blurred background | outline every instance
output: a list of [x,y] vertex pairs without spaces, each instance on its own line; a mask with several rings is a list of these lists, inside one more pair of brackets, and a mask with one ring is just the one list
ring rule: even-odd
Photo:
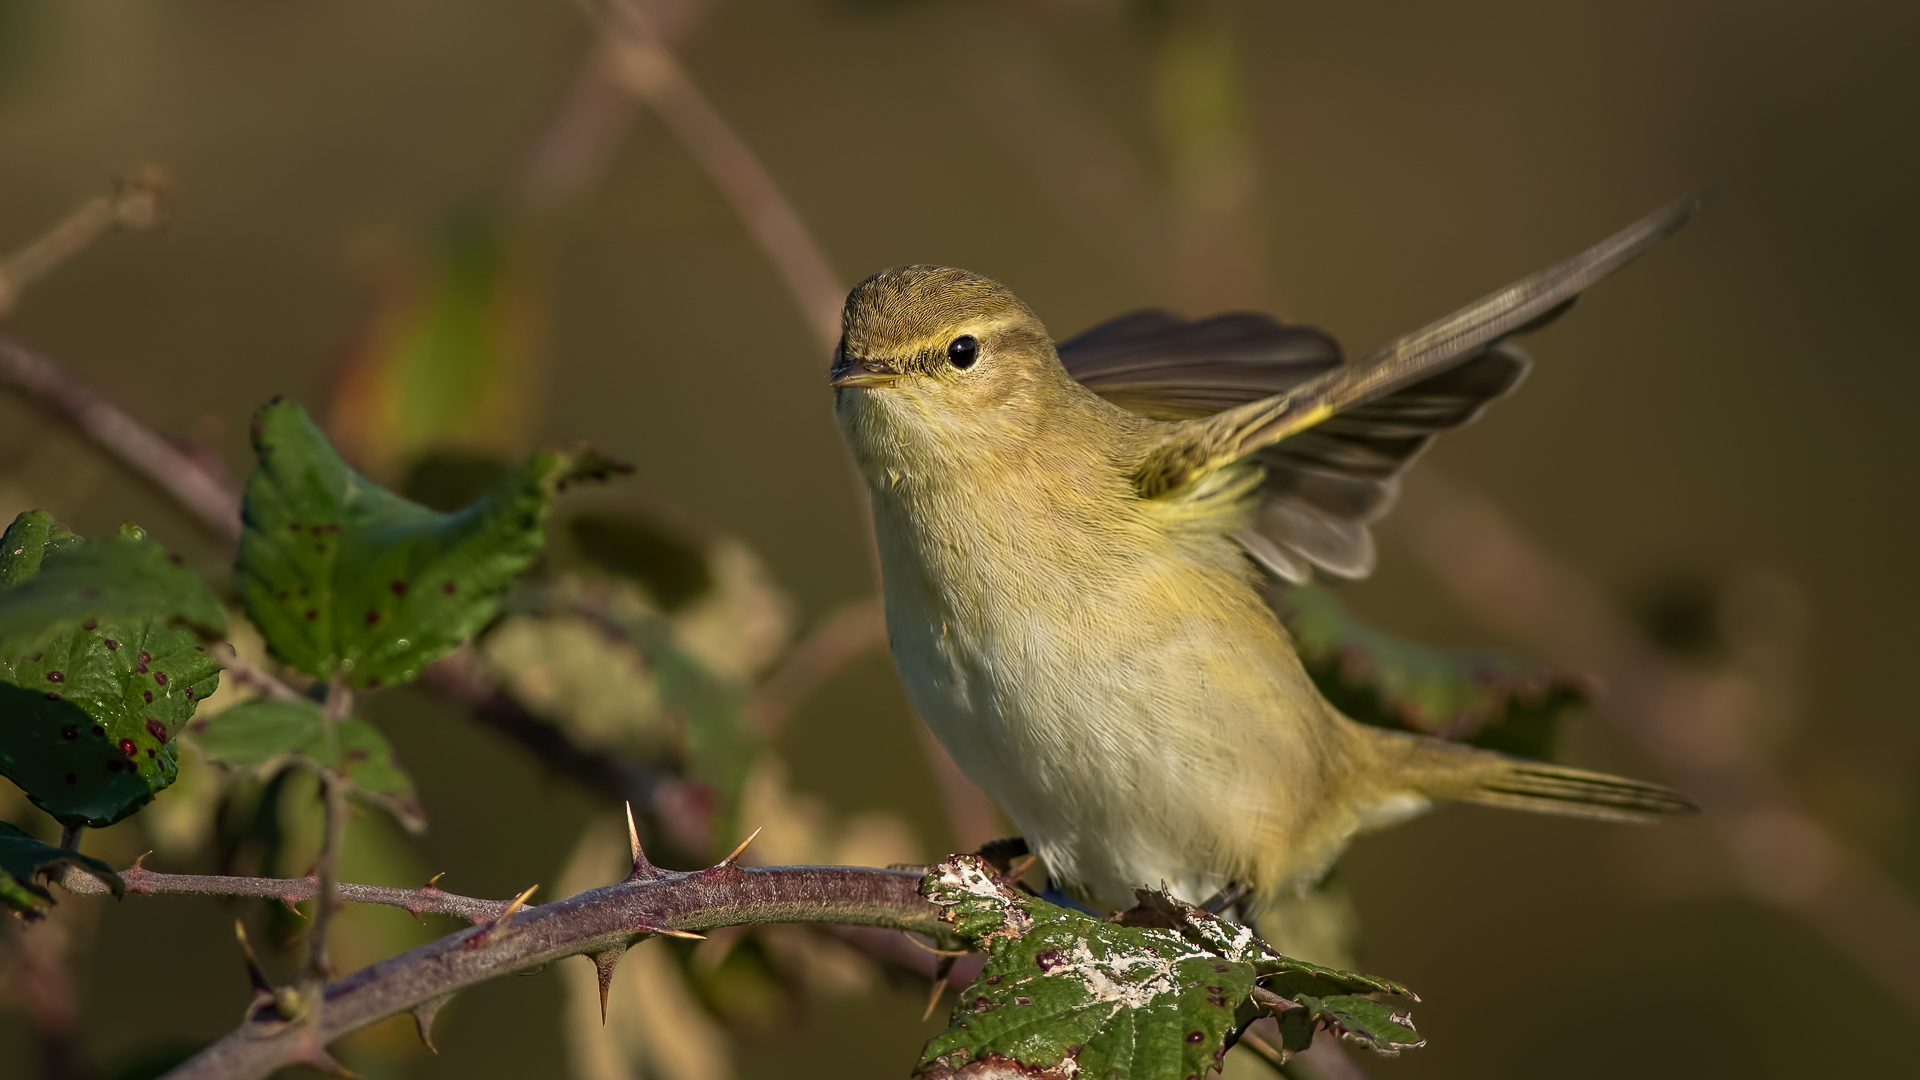
[[[1420,989],[1425,1050],[1362,1064],[1378,1078],[1898,1075],[1920,1030],[1920,984],[1895,961],[1920,953],[1920,728],[1911,703],[1920,461],[1909,413],[1920,389],[1907,305],[1916,291],[1920,9],[1901,3],[1229,2],[1225,0],[648,0],[612,11],[551,0],[0,1],[0,250],[20,247],[141,160],[172,175],[176,213],[163,231],[108,237],[21,296],[7,330],[142,420],[244,478],[248,415],[274,393],[301,399],[360,466],[381,481],[447,500],[530,447],[581,438],[638,466],[567,529],[572,552],[604,569],[639,545],[657,570],[635,594],[675,620],[687,651],[740,687],[791,675],[796,641],[842,645],[750,764],[712,783],[744,794],[724,836],[679,838],[685,864],[763,824],[762,861],[923,861],[992,834],[931,761],[864,607],[875,586],[860,503],[831,420],[824,324],[846,284],[903,261],[958,264],[1009,283],[1062,338],[1127,309],[1258,309],[1328,328],[1355,355],[1582,248],[1675,196],[1711,188],[1703,217],[1528,342],[1539,363],[1523,390],[1429,454],[1383,537],[1380,572],[1335,594],[1374,625],[1434,645],[1509,649],[1600,680],[1598,704],[1565,722],[1563,760],[1688,786],[1714,813],[1651,830],[1453,809],[1357,842],[1338,874],[1358,913],[1357,962]],[[921,1021],[928,987],[804,934],[681,950],[650,943],[614,990],[615,1025],[596,1035],[585,963],[481,986],[445,1009],[429,1054],[403,1019],[354,1037],[341,1056],[364,1076],[904,1076],[945,1014]],[[356,821],[347,878],[506,897],[537,881],[546,900],[618,877],[617,797],[554,768],[444,694],[407,687],[368,704],[417,779],[432,828],[416,839],[374,816]],[[0,1025],[0,1076],[37,1077],[48,1030],[65,1031],[101,1077],[142,1075],[232,1027],[249,997],[230,922],[244,916],[283,973],[299,921],[255,903],[67,897],[46,924],[71,960],[72,986],[48,988],[11,967]],[[28,401],[0,394],[0,514],[41,506],[90,536],[131,517],[217,575],[224,556],[193,520]],[[86,848],[119,866],[151,848],[155,868],[303,874],[301,814],[257,830],[295,791],[234,789],[189,758],[178,787]],[[598,662],[572,629],[529,617],[490,636],[484,652],[521,701],[584,744],[646,757],[668,742],[645,670],[624,698],[585,701],[566,665]],[[455,928],[356,909],[338,962],[353,968]],[[8,788],[7,819],[37,815]]]

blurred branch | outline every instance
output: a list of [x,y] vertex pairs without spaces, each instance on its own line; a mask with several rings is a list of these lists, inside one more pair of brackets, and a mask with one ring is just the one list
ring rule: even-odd
[[[0,970],[0,1002],[26,1012],[38,1054],[41,1080],[84,1080],[94,1075],[80,1030],[80,989],[76,984],[74,954],[93,938],[95,913],[76,905],[63,905],[29,931],[27,922],[8,917],[0,934],[8,940],[8,961]],[[89,875],[81,874],[92,886],[105,893],[107,888]]]
[[977,117],[1007,148],[1062,217],[1130,274],[1151,295],[1165,292],[1166,245],[1163,236],[1167,209],[1145,167],[1112,125],[1083,96],[1012,11],[995,5],[971,5],[953,10],[946,36],[955,58],[945,66],[953,86]]
[[1410,482],[1393,522],[1412,540],[1415,551],[1462,605],[1490,627],[1523,643],[1556,664],[1595,672],[1607,688],[1600,711],[1702,806],[1753,895],[1802,917],[1852,963],[1878,980],[1911,1011],[1920,1015],[1920,907],[1804,810],[1787,781],[1761,753],[1752,736],[1768,706],[1767,689],[1742,673],[1693,671],[1669,661],[1641,639],[1590,584],[1540,550],[1487,499],[1455,488],[1427,471]]
[[191,514],[192,518],[225,542],[237,542],[241,529],[238,499],[200,463],[67,374],[59,366],[6,335],[0,334],[0,379],[44,412],[67,422],[134,474],[147,478]]
[[239,658],[237,651],[229,644],[224,647],[229,655],[214,657],[221,665],[224,672],[235,684],[253,689],[267,696],[289,701],[309,701],[307,697],[282,680],[268,673],[255,668]]
[[[593,186],[604,173],[641,103],[614,78],[616,63],[611,46],[602,41],[593,48],[577,72],[562,103],[537,140],[524,165],[520,183],[521,201],[536,211],[574,199]],[[643,0],[646,14],[666,47],[678,48],[694,35],[716,0]]]
[[637,0],[587,0],[587,10],[601,31],[612,76],[632,95],[650,106],[717,185],[752,236],[776,267],[822,345],[829,349],[838,341],[844,289],[819,245],[758,158],[695,85]]
[[427,1015],[450,995],[480,982],[578,955],[593,956],[607,978],[620,954],[647,936],[662,933],[684,936],[725,926],[771,923],[834,923],[897,928],[946,937],[936,907],[918,895],[921,876],[912,872],[842,867],[743,868],[727,862],[693,873],[671,873],[654,868],[635,844],[634,871],[625,881],[549,904],[512,912],[373,965],[325,987],[325,1009],[313,1030],[267,1009],[256,1009],[244,1024],[166,1076],[179,1080],[244,1080],[265,1077],[288,1063],[312,1059],[315,1050],[351,1032],[413,1009]]
[[847,604],[827,614],[759,685],[747,705],[747,722],[761,738],[772,738],[802,702],[855,659],[870,650],[887,644],[885,617],[880,601],[876,596]]
[[146,229],[165,222],[170,210],[171,184],[165,172],[153,165],[136,166],[117,181],[114,192],[91,199],[36,240],[0,262],[0,317],[11,311],[25,287],[115,228]]
[[[228,897],[256,897],[281,901],[290,907],[300,901],[317,898],[321,891],[317,876],[289,879],[157,873],[137,863],[120,874],[129,895]],[[343,901],[400,908],[414,915],[429,914],[454,915],[478,924],[497,917],[507,908],[509,901],[483,899],[447,893],[430,884],[416,890],[342,882],[337,887],[337,897]],[[110,890],[101,880],[68,866],[59,881],[68,891],[81,895],[107,895]]]

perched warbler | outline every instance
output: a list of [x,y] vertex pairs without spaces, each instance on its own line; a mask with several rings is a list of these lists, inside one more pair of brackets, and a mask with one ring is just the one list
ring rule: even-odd
[[1313,567],[1348,578],[1369,573],[1375,557],[1367,524],[1388,509],[1398,476],[1439,431],[1464,424],[1519,382],[1530,362],[1506,340],[1561,314],[1583,290],[1686,222],[1696,207],[1691,200],[1664,209],[1566,263],[1532,276],[1350,364],[1322,331],[1241,313],[1188,323],[1161,311],[1125,315],[1056,346],[1038,318],[1004,286],[963,270],[918,264],[879,272],[851,291],[831,372],[837,421],[871,490],[891,650],[912,702],[964,772],[1006,811],[1059,886],[1092,904],[1125,906],[1134,887],[1165,883],[1194,903],[1233,885],[1252,891],[1252,905],[1314,884],[1356,834],[1403,820],[1444,799],[1627,822],[1692,809],[1686,798],[1662,787],[1364,725],[1344,717],[1317,692],[1263,592],[1265,574],[1303,581]]

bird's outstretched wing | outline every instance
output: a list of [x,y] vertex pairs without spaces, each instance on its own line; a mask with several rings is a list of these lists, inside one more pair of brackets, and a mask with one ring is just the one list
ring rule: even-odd
[[1214,471],[1251,459],[1268,472],[1254,529],[1240,537],[1250,552],[1282,576],[1303,581],[1308,563],[1340,576],[1362,577],[1372,569],[1373,547],[1366,525],[1389,507],[1398,477],[1439,432],[1467,423],[1522,380],[1530,361],[1506,339],[1546,324],[1570,307],[1580,292],[1685,224],[1700,207],[1697,197],[1664,208],[1564,264],[1542,271],[1351,363],[1342,363],[1333,339],[1311,327],[1281,325],[1261,315],[1237,314],[1188,323],[1162,312],[1142,312],[1111,321],[1059,345],[1061,360],[1077,379],[1120,405],[1156,418],[1183,422],[1149,455],[1135,479],[1143,498],[1173,497]]

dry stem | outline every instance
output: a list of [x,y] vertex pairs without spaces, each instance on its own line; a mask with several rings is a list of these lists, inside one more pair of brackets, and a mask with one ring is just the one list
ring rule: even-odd
[[[150,871],[138,864],[119,873],[129,895],[156,896],[255,897],[282,901],[289,906],[320,896],[321,884],[316,875],[295,879],[173,874]],[[396,907],[414,914],[442,914],[460,917],[476,923],[495,919],[506,909],[507,901],[482,899],[444,892],[431,884],[417,889],[342,883],[335,886],[338,901]],[[70,866],[65,868],[59,883],[69,891],[80,895],[107,895],[111,890],[97,879]]]

